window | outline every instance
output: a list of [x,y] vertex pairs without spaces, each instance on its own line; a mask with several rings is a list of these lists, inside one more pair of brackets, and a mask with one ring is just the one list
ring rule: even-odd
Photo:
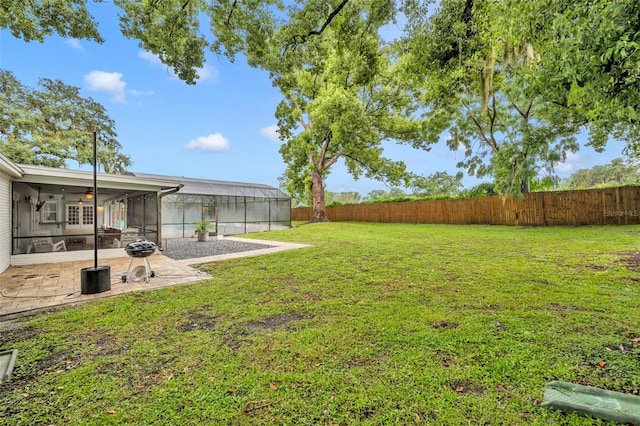
[[41,223],[53,223],[57,222],[57,201],[48,201],[44,203],[40,212],[41,216]]
[[66,204],[66,217],[67,227],[74,228],[80,228],[89,226],[93,225],[94,216],[94,212],[93,205]]

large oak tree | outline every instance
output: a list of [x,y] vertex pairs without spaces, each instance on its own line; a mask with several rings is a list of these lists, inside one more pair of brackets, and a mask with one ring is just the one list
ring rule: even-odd
[[90,98],[80,97],[78,88],[67,85],[58,80],[40,79],[38,88],[32,88],[22,85],[10,71],[0,70],[0,151],[13,161],[23,164],[42,165],[52,167],[65,167],[68,160],[76,161],[80,164],[92,164],[93,159],[92,140],[92,132],[97,132],[98,139],[97,154],[98,166],[102,166],[106,173],[123,173],[130,164],[130,158],[121,152],[121,146],[116,138],[115,124],[102,105]]
[[570,152],[580,149],[577,136],[583,132],[589,135],[587,143],[600,152],[613,137],[626,141],[628,154],[637,154],[640,131],[637,112],[640,105],[640,31],[638,24],[638,3],[631,0],[597,0],[589,3],[566,0],[546,0],[535,2],[520,0],[493,2],[466,0],[442,0],[434,14],[411,17],[407,45],[414,61],[410,74],[422,79],[423,94],[430,118],[449,133],[448,141],[453,149],[465,147],[466,157],[459,165],[478,176],[491,175],[495,180],[497,190],[503,193],[526,192],[532,179],[540,173],[547,173]]
[[422,88],[421,97],[426,108],[425,114],[433,125],[448,133],[448,143],[452,149],[464,148],[466,158],[458,163],[471,174],[480,177],[493,176],[496,190],[508,194],[528,192],[530,183],[540,172],[550,172],[557,163],[564,161],[567,152],[578,150],[577,134],[586,125],[586,121],[575,115],[571,109],[561,103],[565,91],[551,92],[536,85],[540,57],[534,45],[518,30],[519,21],[499,2],[479,2],[471,0],[442,0],[433,14],[422,20],[418,17],[411,22],[412,28],[406,40],[406,48],[411,58],[411,69],[407,72],[416,78],[416,85]]
[[284,141],[280,151],[287,166],[284,176],[285,188],[293,195],[299,197],[310,192],[313,210],[312,221],[326,221],[324,190],[324,181],[334,164],[342,159],[351,175],[356,179],[362,176],[385,181],[393,185],[410,182],[405,164],[383,157],[383,141],[390,141],[409,144],[414,147],[425,149],[425,125],[415,114],[419,106],[412,96],[405,78],[399,71],[401,59],[394,56],[379,34],[380,26],[387,22],[387,16],[375,10],[367,10],[357,1],[345,7],[341,14],[333,19],[332,25],[325,28],[321,37],[306,40],[304,44],[286,46],[286,41],[296,42],[291,28],[282,28],[274,38],[282,41],[275,46],[292,50],[279,55],[272,61],[262,61],[262,66],[270,71],[274,83],[285,96],[276,111],[281,137]]

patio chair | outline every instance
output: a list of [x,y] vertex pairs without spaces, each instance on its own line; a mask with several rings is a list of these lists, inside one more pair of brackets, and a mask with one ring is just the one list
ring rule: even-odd
[[55,243],[53,242],[51,237],[33,237],[31,244],[35,252],[50,252],[67,251],[65,241],[61,240]]

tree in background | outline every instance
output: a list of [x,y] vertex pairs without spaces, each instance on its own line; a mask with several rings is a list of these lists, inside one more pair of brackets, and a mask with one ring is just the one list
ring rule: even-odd
[[[268,71],[272,81],[285,97],[275,110],[282,141],[280,152],[287,167],[281,182],[288,194],[297,199],[306,199],[309,193],[313,209],[312,221],[326,221],[324,182],[334,164],[341,160],[356,180],[362,176],[386,181],[393,185],[409,182],[405,164],[382,157],[382,142],[392,140],[426,149],[423,136],[424,128],[414,113],[418,107],[410,95],[406,81],[398,69],[401,61],[380,37],[380,29],[394,19],[398,5],[390,0],[311,0],[286,4],[276,0],[265,0],[252,2],[196,1],[135,2],[128,0],[115,0],[126,13],[122,18],[124,34],[141,41],[142,47],[158,55],[162,61],[174,67],[178,76],[191,84],[195,79],[194,69],[204,63],[203,48],[208,46],[215,52],[233,59],[237,53],[245,54],[249,65]],[[200,31],[199,12],[206,12],[212,27],[208,37]]]
[[634,162],[626,161],[620,158],[618,158],[605,165],[599,165],[589,169],[581,169],[574,173],[560,185],[560,189],[584,189],[635,184],[640,184],[640,170],[638,164]]
[[497,195],[497,193],[494,188],[494,184],[491,182],[483,182],[468,189],[461,190],[460,198],[469,198],[484,197],[488,196]]
[[98,138],[97,155],[99,163],[107,173],[123,173],[130,164],[130,158],[120,152],[122,146],[117,142],[113,119],[109,118],[103,106],[90,98],[80,97],[78,88],[66,85],[59,80],[39,79],[40,90],[24,86],[8,71],[0,69],[0,151],[13,161],[21,164],[42,165],[52,167],[66,167],[66,160],[76,160],[80,165],[93,163],[92,132],[96,130]]
[[544,192],[553,190],[558,187],[559,179],[557,176],[550,175],[534,178],[530,184],[531,188],[531,192]]
[[388,191],[380,190],[372,190],[364,197],[363,201],[368,202],[384,202],[407,198],[407,194],[400,188],[392,188]]
[[413,191],[412,195],[416,197],[424,197],[447,196],[455,197],[459,194],[463,185],[462,183],[463,173],[459,172],[454,175],[450,175],[445,172],[437,172],[426,177],[422,176],[418,176],[413,179],[411,186]]
[[358,192],[338,192],[336,193],[328,191],[325,191],[325,196],[327,205],[338,204],[342,205],[349,204],[357,204],[361,201],[362,197]]
[[414,76],[422,89],[421,96],[426,109],[426,117],[431,124],[450,134],[447,141],[451,149],[465,148],[465,159],[457,164],[476,177],[492,176],[496,191],[505,194],[516,194],[530,191],[530,181],[540,172],[552,170],[554,165],[563,161],[568,151],[574,152],[579,148],[576,136],[586,123],[559,102],[565,94],[545,91],[534,85],[540,57],[530,39],[522,37],[516,12],[503,2],[475,2],[471,0],[442,0],[433,14],[421,21],[416,16],[405,44],[412,58],[409,74]]

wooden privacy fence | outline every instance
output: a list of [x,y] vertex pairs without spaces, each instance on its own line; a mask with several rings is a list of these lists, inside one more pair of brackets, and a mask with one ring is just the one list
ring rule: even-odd
[[[640,187],[630,186],[614,188],[553,192],[526,193],[522,199],[496,196],[467,199],[435,200],[391,203],[362,204],[327,207],[327,216],[330,221],[348,221],[394,223],[470,224],[515,225],[525,226],[598,225],[640,224]],[[291,221],[309,221],[312,214],[312,208],[292,208]]]

